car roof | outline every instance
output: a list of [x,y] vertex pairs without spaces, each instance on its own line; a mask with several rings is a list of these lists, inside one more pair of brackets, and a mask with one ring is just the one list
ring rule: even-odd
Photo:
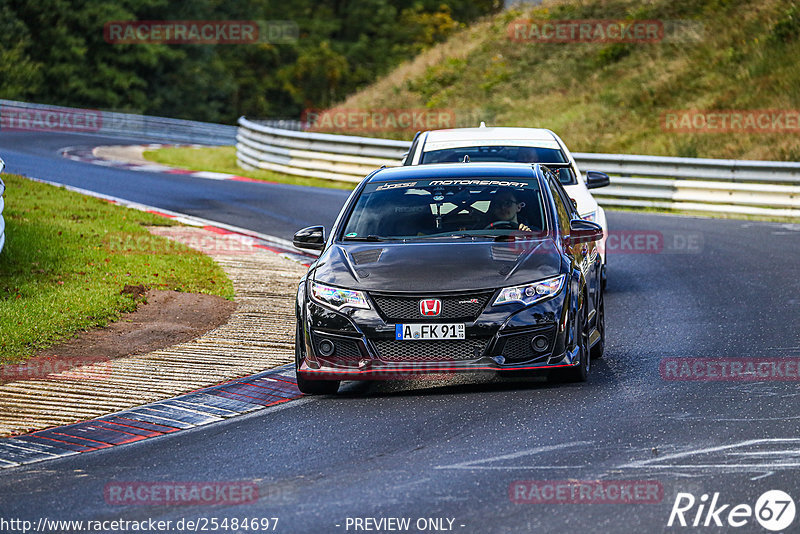
[[442,148],[453,148],[473,145],[477,142],[486,145],[502,145],[531,146],[545,148],[560,148],[553,132],[547,129],[535,128],[505,127],[481,127],[477,128],[462,128],[435,130],[428,131],[425,143],[425,151],[436,150]]
[[410,180],[463,178],[508,177],[530,179],[536,179],[532,163],[485,163],[458,163],[432,164],[420,166],[403,166],[380,169],[370,176],[369,182],[380,182],[411,179]]

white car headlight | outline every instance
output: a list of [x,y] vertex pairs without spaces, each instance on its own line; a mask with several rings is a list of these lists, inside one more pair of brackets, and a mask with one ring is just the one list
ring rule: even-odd
[[597,214],[596,210],[588,213],[581,215],[581,219],[592,222],[596,222]]
[[556,295],[562,288],[567,275],[563,274],[556,277],[518,286],[503,288],[495,300],[493,305],[507,304],[505,303],[518,302],[527,305]]
[[313,299],[320,303],[335,309],[338,311],[345,307],[349,307],[365,309],[369,309],[370,307],[364,293],[360,291],[344,289],[325,285],[317,282],[311,282],[311,295]]

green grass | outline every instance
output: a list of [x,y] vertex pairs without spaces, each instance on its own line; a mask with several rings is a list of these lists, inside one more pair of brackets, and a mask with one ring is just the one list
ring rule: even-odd
[[741,220],[780,223],[789,223],[798,224],[798,218],[766,215],[757,215],[696,210],[673,209],[650,207],[620,207],[622,206],[609,207],[605,206],[604,209],[607,213],[611,211],[661,214],[690,217],[713,219]]
[[83,330],[104,326],[136,308],[136,301],[129,295],[119,293],[126,285],[143,285],[149,288],[213,294],[233,299],[233,286],[220,267],[206,255],[149,233],[144,225],[173,225],[172,221],[13,175],[2,175],[7,187],[5,195],[6,244],[0,256],[0,363],[22,362],[38,350],[70,337]]
[[260,180],[297,185],[333,188],[351,190],[355,187],[355,183],[289,175],[263,170],[247,170],[240,168],[237,164],[235,147],[230,146],[222,147],[204,147],[200,148],[186,147],[163,148],[144,152],[144,158],[157,163],[190,170],[209,171],[234,174]]

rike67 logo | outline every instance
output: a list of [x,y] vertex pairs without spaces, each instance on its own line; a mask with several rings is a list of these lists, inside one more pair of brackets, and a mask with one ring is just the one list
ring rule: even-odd
[[796,513],[796,505],[791,496],[780,490],[771,490],[762,494],[756,501],[754,507],[747,504],[738,504],[734,505],[722,502],[719,492],[715,492],[709,499],[709,494],[704,494],[698,499],[691,493],[679,492],[676,496],[667,525],[669,527],[729,527],[738,528],[753,523],[753,519],[765,529],[776,532],[785,530],[793,523]]

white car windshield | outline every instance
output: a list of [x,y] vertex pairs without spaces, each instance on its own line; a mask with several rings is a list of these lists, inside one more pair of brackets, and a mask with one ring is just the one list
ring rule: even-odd
[[536,163],[551,164],[551,170],[556,173],[562,185],[572,185],[576,183],[575,176],[565,156],[561,150],[552,148],[521,146],[509,146],[494,145],[490,146],[471,146],[427,151],[422,154],[419,164],[454,163],[463,162],[466,155],[470,162],[498,162],[521,163]]

